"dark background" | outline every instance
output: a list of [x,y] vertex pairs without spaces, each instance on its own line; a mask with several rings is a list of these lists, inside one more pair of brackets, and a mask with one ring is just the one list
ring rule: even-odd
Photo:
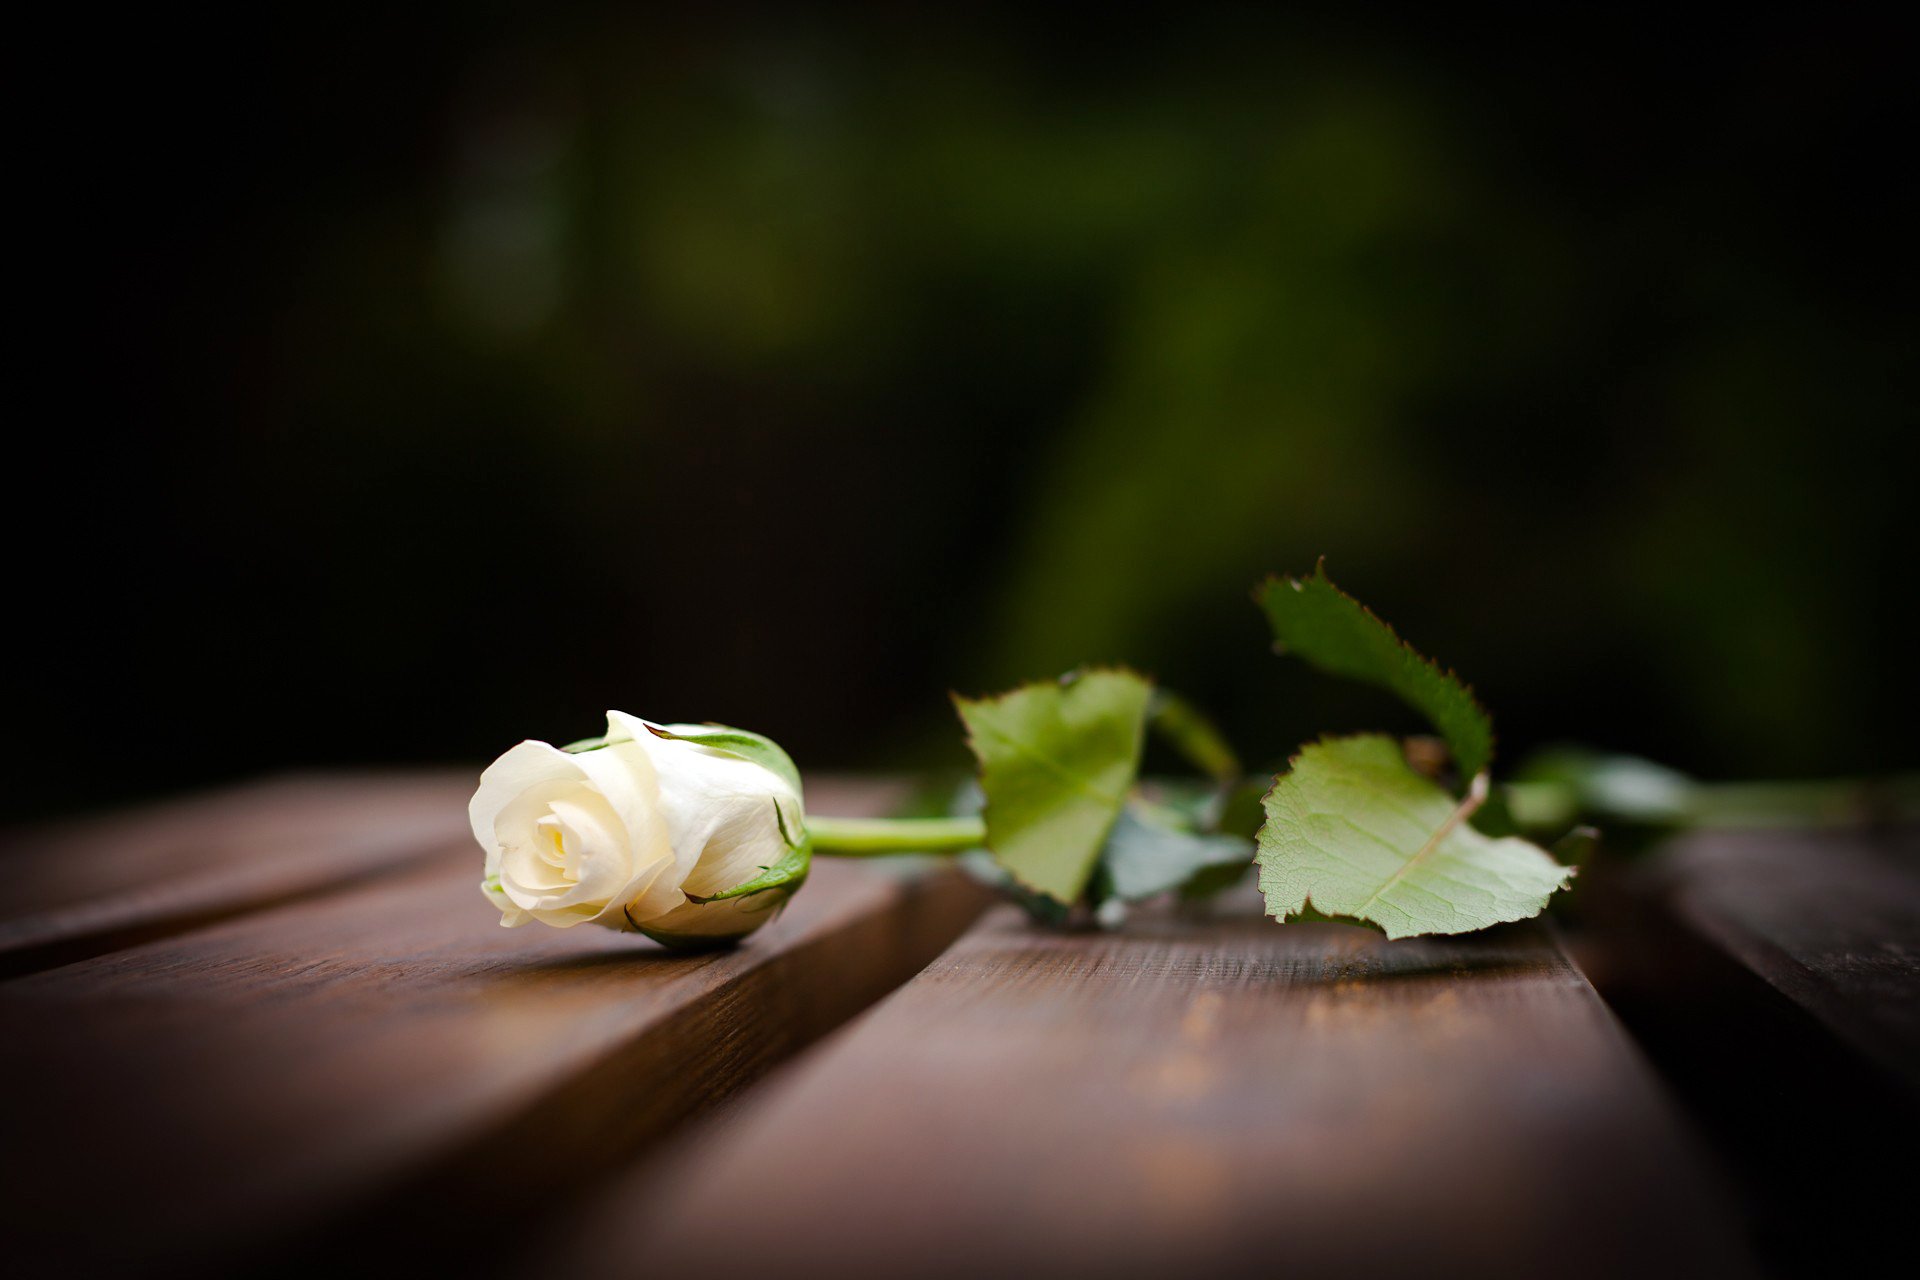
[[1505,761],[1561,738],[1645,753],[1711,777],[1829,774],[1913,766],[1916,675],[1901,617],[1914,585],[1911,253],[1911,46],[1858,14],[1629,19],[1610,7],[1468,21],[1455,11],[1280,12],[1193,3],[1157,19],[891,8],[826,17],[730,7],[677,16],[615,7],[287,8],[80,18],[16,45],[15,202],[24,207],[10,540],[16,567],[9,776],[16,816],[57,812],[293,765],[481,761],[526,735],[563,741],[593,732],[604,707],[764,730],[809,767],[955,765],[964,759],[946,699],[1101,659],[1139,664],[1213,709],[1250,756],[1270,759],[1321,730],[1404,725],[1389,704],[1273,660],[1247,588],[1315,561],[1479,688],[1501,728]]

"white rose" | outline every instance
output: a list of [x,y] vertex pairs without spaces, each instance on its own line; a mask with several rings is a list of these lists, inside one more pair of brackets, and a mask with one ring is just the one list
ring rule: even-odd
[[[560,928],[585,923],[642,932],[671,944],[711,942],[744,935],[769,919],[805,875],[804,850],[796,875],[790,855],[803,837],[801,800],[790,762],[766,740],[713,726],[659,725],[610,710],[605,745],[578,744],[566,751],[539,741],[524,741],[501,756],[483,774],[469,809],[473,833],[486,853],[484,890],[509,928],[535,920]],[[787,858],[788,883],[768,891],[712,902],[700,902],[752,881]],[[741,744],[745,753],[658,735],[665,732]]]

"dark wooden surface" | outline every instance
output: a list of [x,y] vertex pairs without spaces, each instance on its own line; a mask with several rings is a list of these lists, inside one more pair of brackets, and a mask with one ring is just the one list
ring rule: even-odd
[[1599,989],[1662,1068],[1669,1085],[1733,1173],[1751,1237],[1777,1273],[1797,1275],[1869,1274],[1907,1250],[1914,1178],[1906,1169],[1920,1131],[1920,829],[1893,826],[1841,829],[1706,831],[1678,840],[1628,872],[1594,902],[1583,952]]
[[[499,1248],[464,1221],[479,1197],[509,1195],[540,1205],[712,1105],[908,977],[962,929],[986,898],[952,870],[906,876],[867,866],[825,863],[783,916],[733,952],[677,957],[638,937],[589,928],[504,930],[477,889],[480,853],[461,835],[391,875],[0,984],[0,1083],[10,1101],[0,1127],[11,1176],[0,1210],[10,1255],[70,1269],[276,1265],[336,1248],[340,1266],[360,1265],[375,1242],[431,1243],[436,1267],[471,1247],[483,1262]],[[433,830],[467,784],[422,784],[409,830]],[[812,794],[845,812],[873,807],[874,792],[824,786]],[[366,815],[393,821],[395,796],[382,786],[368,792]],[[209,821],[221,802],[158,815],[169,834],[183,811]],[[288,820],[310,818],[305,790],[286,797]],[[362,828],[335,815],[320,819],[325,834]],[[234,798],[252,827],[258,793]],[[332,800],[353,808],[350,786]]]
[[[1914,1137],[1918,856],[1910,832],[1716,833],[1677,844],[1631,875],[1596,874],[1571,946],[1552,923],[1397,943],[1345,926],[1274,926],[1245,898],[1206,918],[1170,908],[1141,912],[1112,934],[1040,930],[950,870],[825,862],[783,917],[734,952],[686,957],[598,929],[504,931],[476,889],[479,861],[463,819],[471,776],[291,778],[8,838],[12,893],[0,914],[1,1249],[19,1274],[1200,1275],[1714,1276],[1771,1273],[1864,1272],[1904,1225],[1911,1180],[1881,1171]],[[818,812],[876,812],[899,794],[885,785],[810,785]]]
[[465,801],[473,786],[466,776],[290,776],[96,820],[11,833],[0,847],[10,891],[0,903],[0,977],[64,963],[396,869],[456,842],[466,832]]
[[[1750,1269],[1734,1218],[1704,1158],[1647,1067],[1546,928],[1525,924],[1473,939],[1396,942],[1344,925],[1277,927],[1244,902],[1223,920],[1151,914],[1112,934],[1043,934],[1003,907],[866,1018],[763,1089],[720,1138],[687,1143],[677,1159],[642,1171],[567,1226],[568,1262],[591,1274],[623,1274],[642,1251],[663,1274],[753,1275],[788,1266],[797,1274],[1048,1275],[1629,1275],[1655,1261],[1694,1275],[1742,1275]],[[723,1249],[684,1224],[725,1223]]]
[[1840,1051],[1865,1060],[1920,1091],[1920,832],[1903,829],[1879,832],[1732,831],[1703,833],[1680,842],[1666,853],[1663,888],[1681,925],[1815,1020],[1845,1047]]

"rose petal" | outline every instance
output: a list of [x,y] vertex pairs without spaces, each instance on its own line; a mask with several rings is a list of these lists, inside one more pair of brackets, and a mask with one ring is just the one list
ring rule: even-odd
[[495,829],[500,813],[531,789],[546,783],[577,780],[583,776],[572,757],[544,742],[523,741],[504,753],[484,771],[469,805],[470,824],[475,838],[489,853],[488,875],[495,874],[498,843]]

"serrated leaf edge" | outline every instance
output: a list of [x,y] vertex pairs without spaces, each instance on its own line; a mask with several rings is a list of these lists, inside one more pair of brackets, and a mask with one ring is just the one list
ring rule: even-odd
[[[1391,941],[1413,937],[1446,936],[1466,936],[1431,933],[1395,934],[1378,922],[1354,916],[1320,911],[1314,904],[1311,892],[1304,896],[1300,910],[1276,915],[1269,911],[1264,913],[1278,924],[1299,923],[1342,923],[1368,929],[1381,934]],[[1323,734],[1306,744],[1288,758],[1286,770],[1275,774],[1273,783],[1261,795],[1261,810],[1266,813],[1266,801],[1297,766],[1308,746],[1330,744],[1344,737],[1366,735]],[[1435,847],[1444,836],[1462,825],[1487,798],[1484,792],[1472,808],[1462,814],[1458,805],[1455,810],[1423,847],[1422,854]],[[1579,874],[1580,866],[1562,863],[1552,850],[1540,849],[1547,857],[1566,872],[1559,887],[1551,891],[1547,897],[1550,903],[1552,893],[1563,892]],[[1254,838],[1254,853],[1251,865],[1260,870],[1259,858],[1261,847],[1259,836],[1265,831],[1270,816],[1263,821]],[[1535,918],[1546,910],[1545,904],[1533,915],[1495,922],[1485,927],[1490,928],[1497,924],[1514,923],[1520,920]],[[1318,920],[1301,920],[1309,910],[1316,916]],[[1389,882],[1396,882],[1405,870],[1404,866]],[[1369,899],[1368,905],[1377,900],[1384,888]],[[1476,783],[1489,776],[1484,770],[1476,779]]]
[[[1455,670],[1428,656],[1400,635],[1394,627],[1365,603],[1332,581],[1325,568],[1327,557],[1323,555],[1317,559],[1313,573],[1305,577],[1270,573],[1253,587],[1252,600],[1265,613],[1265,594],[1282,583],[1298,591],[1311,581],[1319,581],[1339,596],[1355,605],[1371,620],[1383,628],[1391,639],[1420,663],[1460,688],[1471,704],[1486,721],[1488,734],[1488,764],[1490,768],[1498,745],[1498,733],[1491,715],[1471,684]],[[1287,654],[1287,646],[1276,638],[1271,645],[1276,654]],[[1383,691],[1405,703],[1406,699],[1395,690],[1385,688]],[[1419,707],[1409,707],[1433,724],[1432,717]]]

